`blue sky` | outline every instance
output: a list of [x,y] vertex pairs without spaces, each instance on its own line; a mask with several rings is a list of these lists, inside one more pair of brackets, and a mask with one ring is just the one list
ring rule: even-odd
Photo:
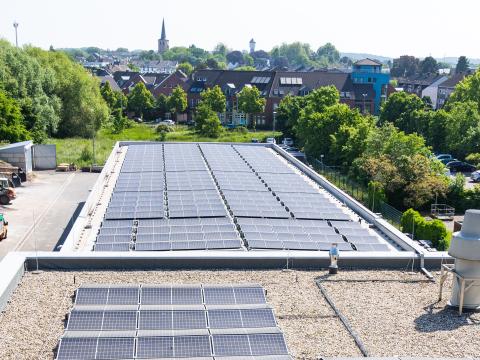
[[156,41],[160,34],[162,17],[165,17],[168,38],[171,46],[193,44],[210,50],[219,42],[225,42],[230,48],[247,49],[250,38],[255,38],[258,48],[269,50],[275,45],[284,42],[300,41],[310,43],[314,49],[327,42],[332,42],[340,51],[369,53],[395,57],[406,53],[422,57],[430,55],[437,57],[465,55],[469,57],[480,58],[480,46],[478,40],[478,18],[480,2],[473,0],[413,0],[391,1],[387,0],[339,1],[309,0],[298,1],[250,0],[235,1],[217,0],[129,0],[0,0],[3,4],[0,16],[0,36],[14,42],[13,20],[19,21],[19,44],[29,43],[45,48],[97,46],[104,48],[155,49]]

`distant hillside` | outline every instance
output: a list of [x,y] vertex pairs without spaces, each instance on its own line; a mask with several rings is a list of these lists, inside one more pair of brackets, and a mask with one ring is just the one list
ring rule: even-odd
[[385,62],[392,59],[391,57],[387,57],[383,56],[370,54],[364,53],[346,53],[342,52],[341,51],[340,56],[346,56],[353,60],[354,61],[366,58],[375,59],[382,62]]

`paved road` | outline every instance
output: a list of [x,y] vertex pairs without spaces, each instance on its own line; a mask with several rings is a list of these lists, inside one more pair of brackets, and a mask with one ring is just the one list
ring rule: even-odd
[[0,242],[0,259],[10,251],[14,250],[21,251],[31,251],[36,249],[50,252],[66,234],[74,216],[81,208],[98,176],[98,174],[76,172],[77,173],[59,173],[52,171],[35,172],[35,179],[16,189],[18,197],[9,205],[0,207],[9,223],[8,238]]

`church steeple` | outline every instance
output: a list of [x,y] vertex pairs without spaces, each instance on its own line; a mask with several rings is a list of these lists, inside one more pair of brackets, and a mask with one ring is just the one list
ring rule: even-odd
[[164,19],[162,19],[162,25],[161,40],[166,40],[166,35],[165,26]]
[[162,30],[160,39],[158,41],[158,53],[162,54],[169,49],[169,40],[167,40],[166,35],[164,18],[162,21]]

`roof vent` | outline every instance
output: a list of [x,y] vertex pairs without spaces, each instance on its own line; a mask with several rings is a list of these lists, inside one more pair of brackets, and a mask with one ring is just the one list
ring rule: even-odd
[[469,309],[475,309],[480,307],[480,210],[467,210],[465,214],[464,221],[461,231],[454,233],[449,251],[449,255],[455,258],[455,272],[460,276],[455,278],[451,299],[449,304],[456,307],[460,305],[461,277],[465,280],[465,286],[463,303],[463,307]]

